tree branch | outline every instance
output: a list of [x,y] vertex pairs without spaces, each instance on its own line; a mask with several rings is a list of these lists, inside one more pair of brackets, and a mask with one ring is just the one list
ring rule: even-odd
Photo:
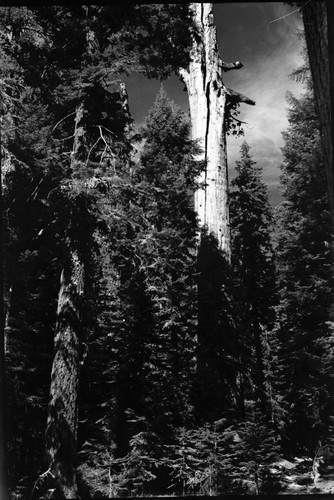
[[226,94],[228,101],[232,102],[233,103],[238,102],[242,102],[251,105],[255,105],[255,101],[252,100],[246,96],[237,92],[233,91],[232,89],[226,88]]
[[53,131],[57,128],[59,124],[63,122],[64,120],[73,115],[77,112],[75,111],[74,111],[70,113],[57,122],[55,126],[53,127],[52,131]]
[[228,71],[236,69],[240,69],[244,66],[243,65],[240,61],[237,61],[233,63],[228,63],[221,61],[221,67],[222,71]]
[[246,124],[247,126],[248,122],[242,121],[237,118],[233,115],[230,115],[231,119],[232,119],[236,122],[239,124],[237,125]]

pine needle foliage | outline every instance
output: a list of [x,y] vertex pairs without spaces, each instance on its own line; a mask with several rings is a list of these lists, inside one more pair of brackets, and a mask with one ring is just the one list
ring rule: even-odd
[[[91,445],[82,449],[83,466],[87,477],[86,463],[94,452],[103,472],[108,457],[114,492],[140,494],[147,492],[148,483],[159,483],[164,444],[172,441],[177,426],[185,424],[192,418],[194,392],[196,316],[196,246],[197,222],[192,203],[192,195],[201,166],[193,158],[197,150],[189,137],[190,131],[188,118],[161,90],[149,115],[143,132],[145,143],[138,163],[119,170],[113,181],[103,208],[108,225],[99,235],[100,246],[101,278],[96,290],[100,299],[96,305],[97,329],[91,338],[92,346],[87,358],[88,378],[94,382],[94,396],[89,389],[89,398],[97,401],[91,417],[89,404],[82,415],[89,420],[85,425]],[[86,486],[95,489],[94,483]]]
[[267,376],[269,371],[267,354],[268,335],[274,326],[275,316],[274,306],[276,302],[276,280],[271,233],[273,228],[273,219],[269,202],[267,188],[262,180],[262,169],[253,161],[248,144],[244,142],[241,147],[241,160],[237,161],[236,168],[236,176],[231,183],[232,187],[230,209],[231,217],[232,265],[235,278],[235,291],[234,289],[238,356],[241,415],[245,417],[245,401],[253,398],[260,409],[270,419],[272,401],[270,401],[270,381]]
[[[332,355],[330,323],[333,298],[333,255],[331,249],[332,241],[325,175],[321,151],[318,119],[315,111],[313,95],[310,88],[301,98],[288,95],[289,111],[289,129],[282,134],[284,139],[282,173],[281,179],[285,200],[278,209],[278,243],[277,247],[280,293],[279,366],[281,390],[284,394],[284,406],[286,413],[284,432],[284,443],[296,453],[313,452],[319,440],[325,436],[328,428],[328,419],[333,413],[331,384],[332,377],[328,368]],[[306,427],[310,432],[305,433]]]

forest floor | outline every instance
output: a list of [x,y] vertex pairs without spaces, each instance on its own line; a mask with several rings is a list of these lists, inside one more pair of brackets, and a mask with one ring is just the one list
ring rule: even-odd
[[292,495],[305,494],[334,494],[334,465],[328,465],[324,466],[321,462],[310,459],[296,458],[292,461],[283,459],[273,464],[271,472],[276,475],[282,488],[280,494],[284,495],[288,494]]

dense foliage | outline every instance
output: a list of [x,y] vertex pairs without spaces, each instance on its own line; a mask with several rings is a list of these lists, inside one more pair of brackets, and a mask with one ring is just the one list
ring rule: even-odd
[[266,187],[261,178],[262,171],[251,158],[249,146],[245,141],[241,148],[241,160],[236,163],[236,176],[231,184],[234,189],[231,193],[231,206],[232,265],[235,275],[235,299],[238,360],[240,404],[241,413],[245,416],[245,400],[254,400],[258,408],[270,419],[272,414],[270,370],[270,361],[268,357],[269,344],[268,339],[273,328],[275,316],[274,310],[276,286],[271,234],[273,221]]
[[[192,199],[203,164],[196,160],[199,146],[190,139],[190,119],[161,89],[143,127],[135,133],[121,76],[132,71],[162,79],[188,61],[192,25],[186,5],[134,5],[114,6],[4,8],[0,10],[2,75],[0,80],[2,133],[1,153],[3,194],[5,335],[6,339],[8,447],[10,488],[17,498],[59,497],[70,482],[83,498],[159,494],[275,493],[281,486],[272,476],[272,465],[278,457],[312,456],[333,442],[333,310],[332,239],[317,120],[311,90],[299,99],[289,96],[289,128],[284,134],[282,185],[284,200],[273,217],[261,171],[252,157],[247,143],[243,143],[230,195],[232,257],[229,263],[212,236],[199,231]],[[67,395],[75,401],[73,413],[58,412],[73,422],[72,433],[61,427],[52,402],[62,405]],[[77,370],[69,386],[59,367],[71,358]]]
[[[278,332],[279,346],[278,362],[280,391],[284,394],[283,406],[285,414],[283,435],[286,447],[295,453],[305,453],[315,449],[318,442],[326,439],[329,428],[329,420],[333,413],[332,385],[333,377],[331,370],[333,351],[331,322],[333,318],[333,260],[331,227],[325,175],[320,145],[320,137],[312,92],[308,90],[302,98],[298,99],[289,94],[289,128],[283,135],[285,142],[283,149],[282,182],[285,200],[279,208],[277,217],[278,225],[277,257],[280,298],[278,312],[279,328]],[[304,428],[313,430],[305,434]]]

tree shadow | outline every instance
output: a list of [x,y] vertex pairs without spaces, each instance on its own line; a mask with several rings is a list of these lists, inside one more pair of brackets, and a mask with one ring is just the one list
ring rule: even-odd
[[198,253],[198,335],[197,358],[197,416],[206,421],[213,421],[221,417],[225,409],[235,406],[235,396],[234,392],[236,368],[233,353],[235,349],[232,294],[232,280],[231,267],[225,253],[219,248],[217,239],[212,234],[202,231]]

